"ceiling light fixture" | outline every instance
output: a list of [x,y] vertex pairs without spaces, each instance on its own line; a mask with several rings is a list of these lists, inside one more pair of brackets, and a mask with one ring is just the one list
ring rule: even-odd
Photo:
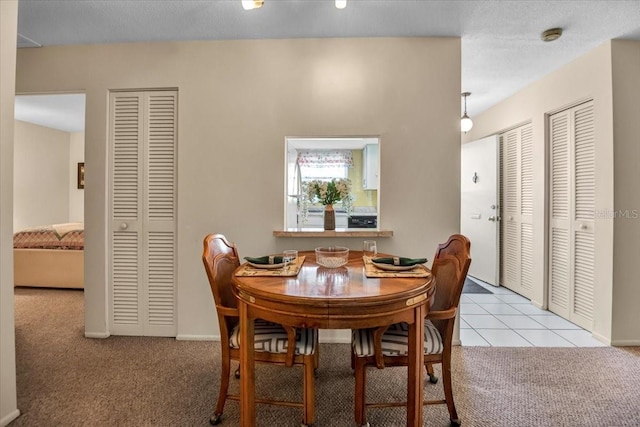
[[471,95],[471,93],[469,92],[464,92],[461,94],[464,98],[464,113],[462,117],[461,118],[461,131],[467,133],[473,127],[473,123],[472,121],[467,114],[467,108],[466,103],[467,97]]
[[335,7],[338,9],[343,9],[345,8],[347,4],[347,0],[335,0]]
[[549,42],[554,41],[561,37],[563,31],[562,28],[553,28],[545,31],[541,34],[541,39],[545,42]]
[[250,10],[259,8],[263,5],[264,1],[265,0],[242,0],[242,7],[246,10]]

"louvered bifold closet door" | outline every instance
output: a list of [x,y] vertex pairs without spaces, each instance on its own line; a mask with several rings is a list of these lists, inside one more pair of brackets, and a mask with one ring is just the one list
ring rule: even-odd
[[502,229],[503,240],[502,279],[502,285],[516,292],[520,292],[520,280],[519,273],[520,269],[519,212],[518,196],[519,182],[518,130],[514,129],[502,135],[502,146],[503,170],[501,175],[503,184]]
[[570,313],[571,271],[572,266],[571,257],[571,228],[570,213],[572,209],[571,196],[571,182],[570,141],[572,137],[570,130],[570,112],[566,111],[552,115],[549,122],[550,141],[550,214],[549,257],[550,261],[549,270],[549,290],[548,305],[550,310],[568,319]]
[[533,128],[530,124],[519,128],[520,148],[520,189],[519,193],[520,219],[520,278],[521,294],[531,299],[533,292],[533,271],[534,267],[533,256],[533,191],[534,187],[533,164]]
[[111,168],[111,219],[110,232],[111,237],[110,292],[110,332],[115,335],[133,335],[176,336],[175,285],[176,206],[175,201],[176,102],[177,93],[169,91],[149,92],[115,92],[110,95],[110,147],[112,155]]
[[141,218],[143,211],[141,192],[143,185],[141,169],[144,136],[142,111],[143,107],[143,94],[133,93],[111,94],[110,101],[111,157],[111,209],[110,242],[111,256],[110,275],[111,279],[110,288],[110,333],[118,335],[142,335],[144,314],[141,310],[139,286],[144,281],[140,265],[144,257],[141,244],[142,236],[142,223]]
[[526,297],[530,298],[533,291],[533,233],[532,225],[533,221],[533,145],[532,126],[528,124],[508,131],[501,135],[501,199],[502,209],[501,240],[502,246],[501,255],[501,284],[506,287]]
[[590,102],[550,116],[550,210],[549,261],[549,309],[554,312],[588,330],[592,329],[595,255],[594,224],[595,194],[595,149],[593,103]]
[[176,282],[175,249],[176,244],[175,227],[176,223],[175,210],[175,178],[176,104],[176,92],[145,92],[146,111],[145,122],[145,132],[147,136],[146,153],[146,173],[145,234],[147,262],[145,273],[146,292],[148,312],[146,335],[163,336],[176,336],[175,321]]
[[574,265],[573,294],[571,320],[584,328],[591,330],[593,322],[595,250],[594,230],[595,206],[595,150],[594,113],[593,102],[576,108],[573,115],[575,140],[574,150],[575,156],[574,180],[575,192],[575,202],[573,231],[574,235]]

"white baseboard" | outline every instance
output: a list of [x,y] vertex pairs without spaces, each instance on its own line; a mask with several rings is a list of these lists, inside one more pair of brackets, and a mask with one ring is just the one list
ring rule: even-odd
[[106,332],[85,332],[84,336],[87,338],[93,338],[104,339],[110,337],[110,333]]
[[611,342],[611,346],[621,347],[636,346],[640,346],[640,340],[616,340]]
[[0,421],[0,426],[3,427],[7,426],[7,425],[20,416],[20,412],[16,407],[16,409],[12,411],[3,418]]
[[331,337],[333,338],[329,338],[319,339],[319,343],[343,344],[348,344],[352,343],[350,338],[348,339],[336,337]]
[[544,310],[546,310],[546,309],[543,304],[539,303],[536,301],[532,299],[530,302],[534,307]]
[[615,345],[606,337],[595,332],[592,332],[592,336],[597,340],[605,344],[610,345]]
[[610,340],[606,337],[597,333],[593,332],[592,336],[599,341],[605,344],[616,347],[633,347],[640,346],[640,339],[620,340]]
[[196,335],[184,334],[180,334],[176,336],[176,340],[187,341],[220,341],[220,335]]

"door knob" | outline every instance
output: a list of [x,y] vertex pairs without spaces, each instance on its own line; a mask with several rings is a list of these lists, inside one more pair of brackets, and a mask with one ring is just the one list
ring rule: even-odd
[[492,216],[488,217],[489,222],[490,221],[494,221],[494,223],[497,219],[496,216]]
[[586,224],[581,224],[580,227],[581,230],[586,230],[588,228]]
[[128,228],[128,224],[123,222],[120,226],[120,227],[122,230],[126,230]]

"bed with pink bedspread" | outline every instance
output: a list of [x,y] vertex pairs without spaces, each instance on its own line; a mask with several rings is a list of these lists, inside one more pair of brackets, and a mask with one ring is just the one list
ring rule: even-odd
[[73,288],[84,288],[84,223],[65,223],[46,226],[33,227],[17,231],[14,235],[14,286],[23,286]]

